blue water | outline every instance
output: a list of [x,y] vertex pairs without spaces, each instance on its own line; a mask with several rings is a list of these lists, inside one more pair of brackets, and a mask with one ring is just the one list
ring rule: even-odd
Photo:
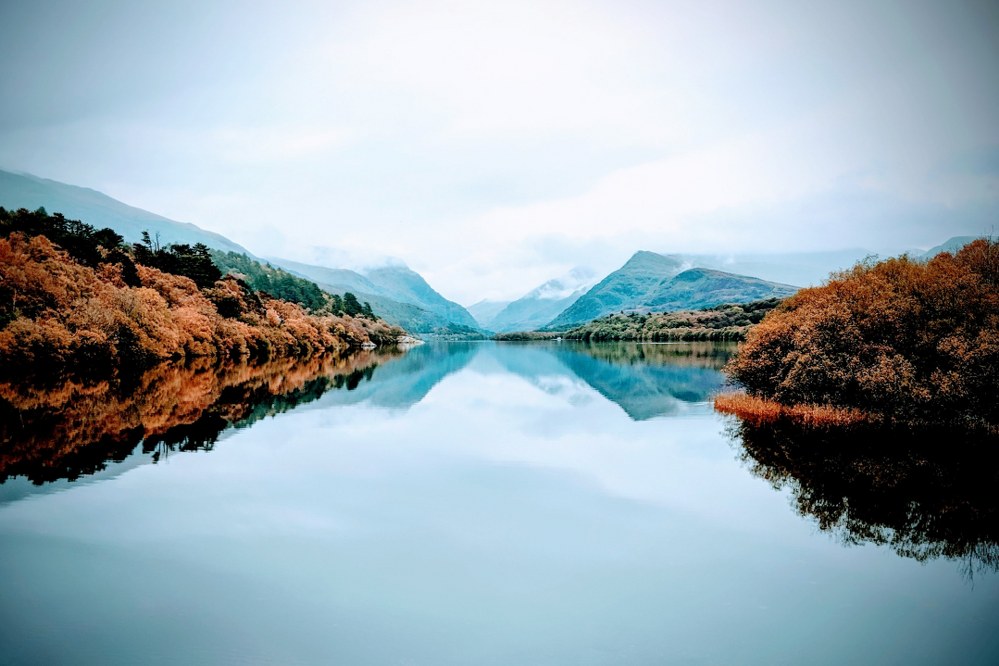
[[571,345],[472,343],[421,347],[380,365],[352,390],[338,388],[292,410],[225,432],[210,451],[175,452],[154,463],[140,451],[94,477],[36,487],[14,478],[0,507],[0,663],[23,664],[999,664],[999,575],[981,570],[970,581],[959,562],[942,558],[921,563],[880,545],[847,545],[795,510],[791,496],[750,473],[709,398],[722,384],[719,356],[671,355],[635,346],[585,350]]

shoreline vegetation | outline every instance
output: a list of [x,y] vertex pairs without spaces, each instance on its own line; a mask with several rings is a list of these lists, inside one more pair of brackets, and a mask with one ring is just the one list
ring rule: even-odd
[[999,287],[999,242],[979,238],[955,253],[943,252],[924,263],[905,257],[859,263],[854,268],[833,275],[825,285],[803,290],[781,303],[750,331],[737,356],[724,368],[732,381],[746,392],[718,395],[714,407],[754,425],[784,421],[817,428],[862,425],[949,425],[993,436],[999,431]]
[[724,304],[698,310],[684,310],[658,313],[652,312],[624,312],[605,316],[565,331],[533,331],[502,333],[494,335],[493,339],[499,341],[522,341],[567,340],[587,342],[619,341],[638,342],[691,342],[708,341],[731,342],[743,341],[751,328],[762,321],[766,314],[777,307],[783,299],[774,298],[742,304]]
[[767,314],[778,306],[783,300],[778,297],[744,304],[724,304],[698,310],[687,310],[658,313],[643,313],[637,312],[613,314],[571,329],[562,334],[563,339],[587,341],[691,342],[696,341],[743,341],[752,327],[761,322]]
[[8,211],[0,207],[0,379],[55,379],[66,371],[79,370],[95,377],[109,376],[119,368],[138,372],[166,361],[185,362],[197,358],[254,360],[328,353],[338,354],[373,345],[393,345],[407,334],[402,329],[386,324],[351,294],[335,296],[315,292],[296,283],[297,278],[272,269],[247,278],[256,282],[266,281],[308,299],[308,306],[255,290],[243,276],[230,274],[223,276],[207,247],[182,245],[161,247],[145,234],[144,242],[128,246],[116,232],[46,213],[45,209]]

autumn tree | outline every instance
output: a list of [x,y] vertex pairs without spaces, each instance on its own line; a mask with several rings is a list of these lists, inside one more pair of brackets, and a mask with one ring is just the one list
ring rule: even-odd
[[[162,361],[210,357],[221,359],[300,357],[325,352],[340,352],[369,343],[392,344],[404,331],[372,319],[311,313],[299,305],[257,291],[235,275],[222,279],[205,246],[172,245],[165,248],[145,233],[143,242],[127,249],[119,235],[39,210],[10,212],[0,208],[0,378],[57,379],[63,370],[72,368],[98,377],[125,369],[140,370]],[[352,306],[358,315],[366,312],[355,297]],[[61,239],[55,244],[48,236]]]
[[978,239],[955,254],[941,253],[926,263],[903,257],[861,264],[834,276],[823,286],[803,290],[783,303],[751,331],[739,355],[726,369],[751,395],[789,405],[816,404],[873,411],[893,419],[983,421],[990,424],[999,424],[999,242]]

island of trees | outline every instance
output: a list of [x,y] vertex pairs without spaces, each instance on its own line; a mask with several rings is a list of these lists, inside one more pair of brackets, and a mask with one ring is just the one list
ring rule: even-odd
[[[341,352],[370,343],[392,343],[405,332],[376,318],[367,304],[359,303],[353,295],[331,296],[301,283],[307,282],[275,269],[254,267],[236,257],[225,257],[236,274],[223,274],[205,245],[171,245],[163,248],[146,234],[142,243],[127,246],[119,234],[42,210],[0,210],[0,377],[9,378],[40,376],[74,368],[101,375],[119,367],[144,368],[162,361],[202,357],[246,359],[301,356],[323,351]],[[252,288],[264,284],[286,297]]]
[[861,264],[834,276],[823,286],[802,290],[782,303],[751,330],[737,357],[726,367],[730,375],[747,393],[718,396],[717,408],[757,422],[787,417],[820,424],[870,420],[892,423],[946,423],[985,428],[994,432],[999,423],[999,242],[981,239],[969,244],[956,253],[941,253],[926,263],[903,257]]

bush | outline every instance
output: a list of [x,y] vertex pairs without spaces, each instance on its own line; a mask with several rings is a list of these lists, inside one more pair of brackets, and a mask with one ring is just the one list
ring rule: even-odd
[[999,370],[999,243],[978,239],[955,254],[941,253],[925,264],[903,257],[859,265],[832,278],[826,285],[801,291],[783,303],[750,332],[738,357],[727,366],[728,373],[752,395],[786,404],[817,404],[874,411],[894,419],[983,421],[993,424],[999,422],[999,402],[996,398]]

